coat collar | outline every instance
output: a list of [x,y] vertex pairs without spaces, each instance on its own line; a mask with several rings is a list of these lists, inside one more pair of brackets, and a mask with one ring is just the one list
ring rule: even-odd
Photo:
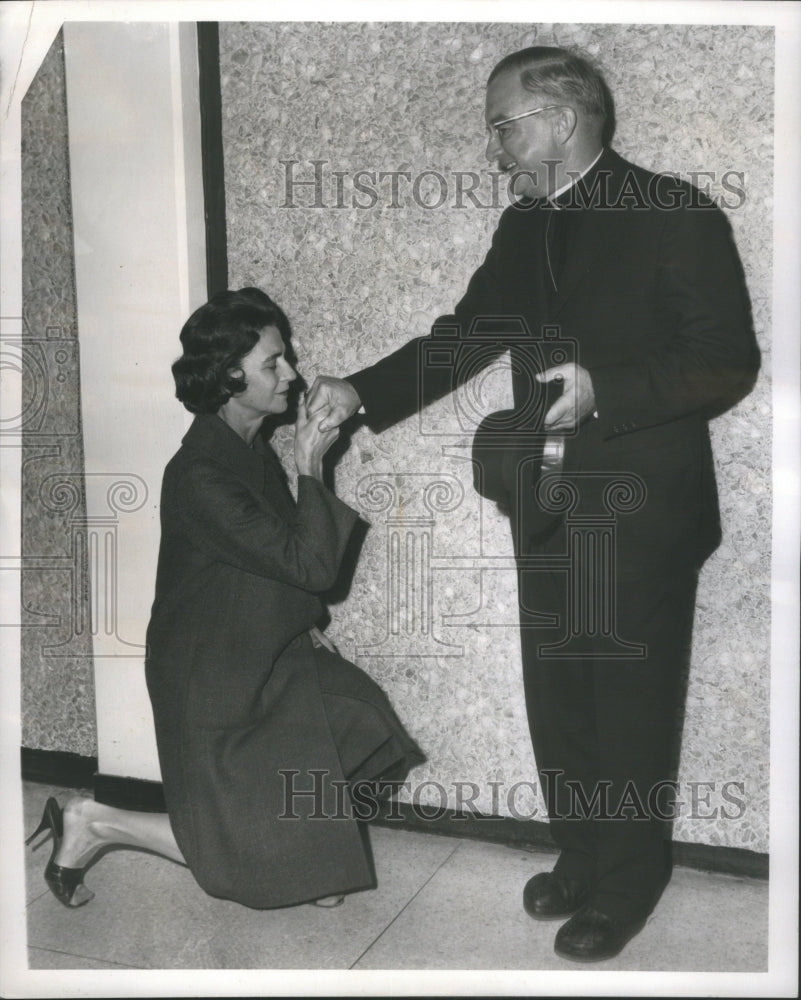
[[249,447],[242,438],[216,414],[198,414],[181,442],[185,447],[201,452],[229,468],[234,475],[243,480],[255,491],[263,492],[265,479],[264,446],[261,441],[261,435],[257,434],[253,448]]

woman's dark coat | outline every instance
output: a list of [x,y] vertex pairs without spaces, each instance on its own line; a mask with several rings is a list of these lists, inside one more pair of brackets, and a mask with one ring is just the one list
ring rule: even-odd
[[423,760],[378,687],[355,666],[312,643],[308,633],[324,609],[316,593],[332,587],[356,514],[314,478],[299,475],[297,504],[293,501],[277,456],[258,436],[252,449],[216,415],[198,415],[164,474],[161,502],[162,533],[155,598],[148,634],[147,683],[153,707],[165,798],[176,840],[198,882],[207,892],[257,907],[275,907],[374,886],[374,877],[344,784],[345,779],[373,778]]

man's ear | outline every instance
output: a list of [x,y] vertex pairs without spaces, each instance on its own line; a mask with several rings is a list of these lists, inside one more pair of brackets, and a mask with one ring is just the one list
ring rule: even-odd
[[554,124],[554,135],[558,142],[562,144],[568,142],[575,132],[578,121],[578,117],[576,112],[571,106],[562,106],[556,113],[553,120]]

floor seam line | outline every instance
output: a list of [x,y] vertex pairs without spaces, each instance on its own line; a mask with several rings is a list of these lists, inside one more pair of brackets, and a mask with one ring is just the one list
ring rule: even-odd
[[26,901],[26,910],[35,903],[50,893],[47,887],[44,887],[39,893],[35,895],[31,898]]
[[393,918],[382,930],[377,936],[360,954],[352,964],[348,966],[348,970],[353,970],[361,960],[388,931],[399,918],[442,868],[457,852],[464,842],[460,840],[413,895],[407,901]]
[[41,951],[53,954],[62,955],[74,958],[104,963],[117,966],[124,969],[140,970],[145,971],[152,967],[148,966],[139,966],[126,963],[119,963],[111,959],[87,955],[69,951],[65,951],[58,948],[52,948],[29,944],[28,949],[35,951]]

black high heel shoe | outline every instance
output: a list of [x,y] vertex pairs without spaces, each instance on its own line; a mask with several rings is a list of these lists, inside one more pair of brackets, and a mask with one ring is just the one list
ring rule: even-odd
[[[59,866],[53,861],[60,847],[63,835],[63,812],[55,798],[51,797],[46,802],[39,826],[25,841],[27,846],[40,834],[48,830],[52,833],[53,847],[44,874],[45,881],[53,894],[64,906],[75,908],[84,905],[94,898],[94,894],[83,883],[84,868],[72,868]],[[46,838],[43,838],[32,850],[38,849]]]

